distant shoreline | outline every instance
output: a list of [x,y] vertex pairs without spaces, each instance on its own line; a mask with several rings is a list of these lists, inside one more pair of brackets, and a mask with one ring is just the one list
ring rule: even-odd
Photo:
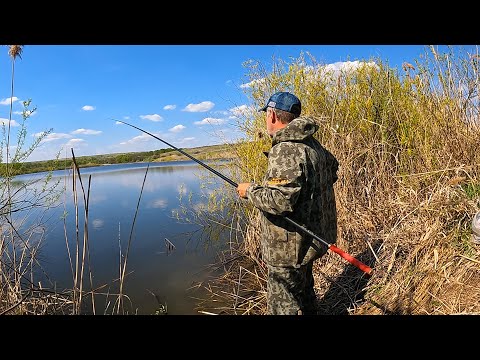
[[[107,154],[87,156],[75,156],[75,162],[79,168],[94,167],[119,164],[148,163],[163,162],[194,161],[175,149],[168,148],[146,152],[124,153]],[[73,166],[73,157],[71,158],[62,158],[51,160],[19,163],[11,164],[10,172],[11,176],[46,172],[65,169]],[[231,145],[225,144],[220,145],[215,145],[183,149],[187,154],[200,161],[205,161],[229,159],[235,157]],[[6,172],[6,164],[0,164],[2,170],[0,176]]]
[[[191,159],[185,160],[166,161],[146,162],[123,163],[115,164],[101,164],[90,166],[85,166],[80,169],[80,174],[83,176],[87,174],[105,171],[120,171],[129,169],[139,169],[146,168],[149,163],[151,168],[158,167],[181,166],[197,166],[203,168],[205,167]],[[19,174],[12,176],[16,179],[22,179],[23,176],[30,177],[43,177],[50,173],[55,177],[63,176],[72,172],[72,167],[52,170],[35,172]],[[215,161],[217,166],[222,166],[232,160],[231,158],[226,158],[224,159],[219,158],[215,159],[212,159],[201,161],[207,165],[211,164]],[[107,169],[117,166],[120,169]],[[183,163],[189,163],[187,164],[181,164]]]

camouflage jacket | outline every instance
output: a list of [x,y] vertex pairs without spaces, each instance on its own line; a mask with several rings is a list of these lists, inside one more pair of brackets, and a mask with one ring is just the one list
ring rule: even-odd
[[333,186],[337,178],[338,160],[312,136],[320,128],[312,118],[298,117],[282,129],[276,132],[272,139],[272,146],[268,154],[268,166],[262,184],[252,184],[247,189],[247,197],[263,214],[261,221],[261,249],[263,258],[266,263],[273,266],[296,267],[314,260],[325,254],[328,249],[326,245],[306,234],[282,217],[286,216],[308,229],[330,244],[336,242],[337,234],[337,220],[334,190]]

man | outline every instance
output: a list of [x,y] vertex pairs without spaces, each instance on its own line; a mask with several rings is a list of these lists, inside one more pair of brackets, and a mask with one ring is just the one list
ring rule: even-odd
[[312,118],[300,117],[301,109],[301,102],[296,96],[288,92],[278,92],[272,95],[264,107],[258,110],[266,112],[266,129],[272,140],[272,146],[268,153],[268,165],[262,184],[248,183],[239,183],[237,189],[238,195],[249,200],[262,213],[261,222],[261,252],[268,269],[267,292],[267,314],[316,314],[316,299],[312,269],[314,261],[324,255],[328,249],[326,245],[318,241],[284,219],[285,216],[313,232],[328,243],[335,243],[337,235],[337,223],[335,197],[333,185],[337,179],[338,162],[335,157],[313,137],[320,127]]

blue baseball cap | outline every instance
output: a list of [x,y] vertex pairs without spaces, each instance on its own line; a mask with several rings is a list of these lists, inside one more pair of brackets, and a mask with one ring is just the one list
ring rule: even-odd
[[299,99],[294,95],[288,92],[277,92],[270,97],[265,106],[257,111],[266,111],[267,108],[270,107],[278,109],[292,113],[299,116],[301,112],[301,103]]

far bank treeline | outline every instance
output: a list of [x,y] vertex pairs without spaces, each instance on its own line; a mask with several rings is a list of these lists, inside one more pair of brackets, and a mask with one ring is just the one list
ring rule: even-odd
[[[78,167],[85,167],[98,166],[106,164],[114,164],[140,162],[151,162],[158,161],[159,157],[175,150],[168,148],[145,152],[120,153],[86,156],[74,156]],[[42,161],[14,163],[8,164],[10,175],[16,175],[64,169],[69,168],[73,165],[73,157],[68,158],[47,160]],[[0,174],[5,176],[7,163],[0,163]]]
[[[190,159],[174,149],[168,148],[151,151],[107,154],[84,156],[75,156],[75,160],[78,167],[86,167],[99,166],[109,164],[114,164],[144,162],[181,161]],[[60,170],[73,167],[73,157],[67,158],[59,158],[50,160],[30,162],[16,162],[8,164],[8,174],[11,176],[33,173]],[[191,148],[180,149],[200,160],[204,160],[224,158],[228,158],[232,156],[232,152],[227,144],[214,145]],[[7,163],[0,163],[0,176],[5,177],[7,174]]]

